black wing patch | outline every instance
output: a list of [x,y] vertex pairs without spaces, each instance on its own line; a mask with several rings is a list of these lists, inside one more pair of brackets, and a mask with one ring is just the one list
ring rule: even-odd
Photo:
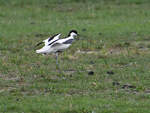
[[59,40],[59,39],[52,42],[49,44],[48,43],[49,46],[53,44],[54,43]]
[[48,43],[49,42],[53,39],[55,39],[53,38],[59,34],[57,34],[48,39]]
[[75,39],[70,39],[64,42],[62,43],[65,44],[71,44],[74,40]]

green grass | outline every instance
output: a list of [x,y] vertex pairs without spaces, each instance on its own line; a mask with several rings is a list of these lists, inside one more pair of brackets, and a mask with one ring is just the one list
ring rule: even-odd
[[[62,1],[46,0],[0,0],[0,81],[0,112],[5,113],[77,113],[150,113],[150,81],[149,77],[150,73],[149,69],[150,65],[150,15],[150,4],[149,0],[96,0],[92,1],[84,0],[66,0]],[[60,65],[65,75],[61,76],[56,69],[55,59],[54,55],[43,56],[35,53],[35,49],[34,46],[40,41],[52,35],[61,32],[65,37],[70,29],[77,29],[80,35],[80,40],[76,41],[69,49],[60,55]],[[94,75],[87,75],[90,70],[94,71]],[[74,70],[72,72],[67,70]]]

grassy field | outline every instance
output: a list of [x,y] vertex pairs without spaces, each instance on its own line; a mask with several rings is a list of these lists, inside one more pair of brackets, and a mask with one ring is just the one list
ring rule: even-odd
[[[0,113],[150,113],[150,32],[150,0],[76,0],[60,0],[56,1],[52,0],[0,0]],[[66,36],[71,29],[76,29],[80,35],[80,40],[76,41],[69,49],[60,55],[59,59],[63,75],[59,74],[56,68],[55,59],[54,55],[43,56],[35,53],[35,49],[34,46],[40,41],[57,33],[63,33],[62,37]]]

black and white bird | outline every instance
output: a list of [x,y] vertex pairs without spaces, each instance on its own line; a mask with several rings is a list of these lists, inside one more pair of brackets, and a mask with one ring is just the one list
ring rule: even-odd
[[78,34],[76,30],[71,30],[66,38],[61,39],[59,38],[61,34],[57,34],[53,36],[48,38],[49,39],[44,40],[36,45],[37,46],[43,43],[45,44],[44,47],[40,48],[42,49],[36,50],[36,53],[46,54],[55,53],[56,55],[56,63],[58,66],[58,53],[63,51],[69,47],[70,47],[70,46],[75,39],[75,38]]

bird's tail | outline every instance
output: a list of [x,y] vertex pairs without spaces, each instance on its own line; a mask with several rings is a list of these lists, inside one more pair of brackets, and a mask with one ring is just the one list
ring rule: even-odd
[[41,51],[40,50],[36,50],[36,53],[41,53]]
[[43,53],[45,52],[41,49],[37,50],[36,49],[36,53]]
[[43,48],[36,50],[36,53],[43,53],[41,54],[46,53],[47,53],[49,48],[46,46],[43,47]]

